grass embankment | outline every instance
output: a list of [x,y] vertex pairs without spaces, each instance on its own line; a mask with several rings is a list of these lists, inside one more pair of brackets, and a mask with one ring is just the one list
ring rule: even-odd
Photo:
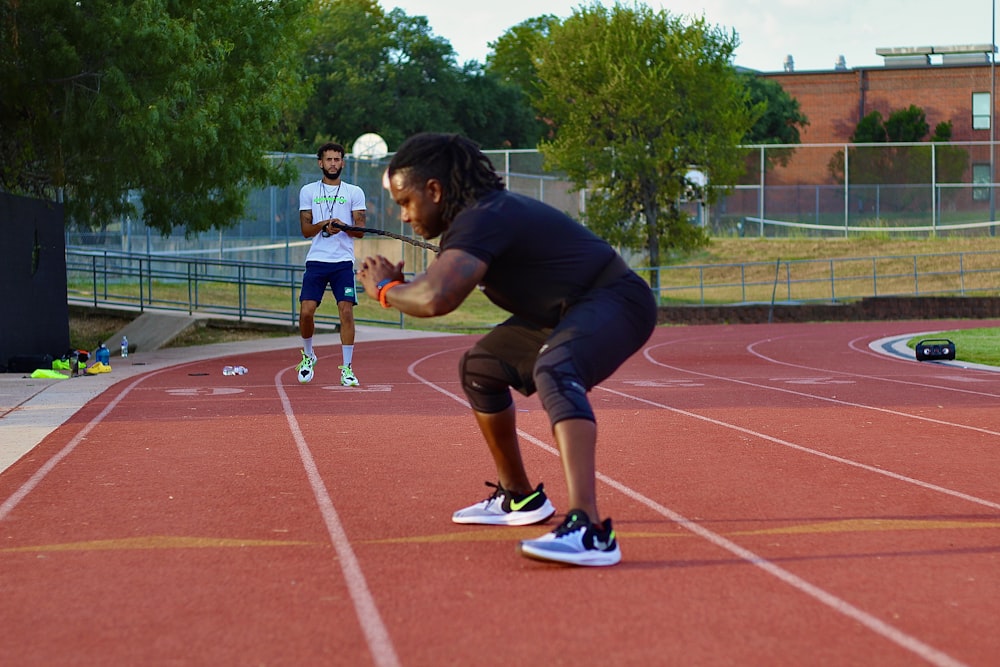
[[976,328],[970,329],[947,331],[940,332],[933,335],[924,335],[913,338],[906,343],[913,350],[920,341],[935,338],[947,339],[954,343],[956,359],[962,361],[1000,367],[1000,329],[992,328]]
[[957,237],[917,239],[890,239],[874,237],[778,239],[760,238],[716,238],[704,249],[674,259],[671,263],[675,265],[694,264],[713,264],[751,262],[772,262],[776,260],[793,260],[920,255],[986,251],[1000,251],[1000,237]]

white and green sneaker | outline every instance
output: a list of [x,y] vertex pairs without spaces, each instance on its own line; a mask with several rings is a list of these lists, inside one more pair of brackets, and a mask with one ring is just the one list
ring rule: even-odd
[[350,364],[338,366],[341,371],[341,384],[348,387],[353,386],[359,386],[359,382],[353,373],[351,366]]
[[500,483],[494,484],[487,481],[485,485],[494,489],[493,494],[485,500],[454,512],[452,519],[455,523],[466,524],[521,526],[535,524],[545,521],[555,513],[555,508],[546,496],[541,483],[531,494],[523,495],[515,494],[503,488]]
[[308,354],[302,349],[302,359],[297,367],[297,378],[300,383],[305,384],[310,382],[314,376],[314,366],[317,360],[317,356]]
[[592,523],[586,513],[580,510],[574,509],[567,514],[565,520],[553,531],[536,539],[521,541],[518,550],[521,555],[533,559],[582,566],[610,566],[620,562],[621,554],[610,518],[606,519],[599,525]]

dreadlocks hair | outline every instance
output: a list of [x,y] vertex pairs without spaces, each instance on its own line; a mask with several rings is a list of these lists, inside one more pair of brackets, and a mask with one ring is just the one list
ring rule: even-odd
[[458,213],[485,195],[505,188],[502,178],[497,174],[489,158],[469,139],[457,134],[433,133],[419,133],[406,140],[392,158],[388,170],[389,176],[402,171],[408,171],[407,179],[415,183],[425,183],[432,178],[442,183],[443,193],[442,219],[448,225]]

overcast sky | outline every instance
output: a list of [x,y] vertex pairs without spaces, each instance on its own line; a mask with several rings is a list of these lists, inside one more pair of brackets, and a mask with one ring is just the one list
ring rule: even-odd
[[[648,0],[642,4],[657,10],[665,9],[675,15],[704,16],[710,24],[737,31],[741,44],[736,53],[735,64],[762,71],[780,71],[787,56],[792,55],[796,71],[832,69],[841,54],[849,67],[880,66],[884,60],[874,52],[880,47],[988,45],[994,42],[993,17],[997,0],[669,0]],[[490,50],[488,45],[511,27],[527,19],[549,13],[564,19],[584,3],[565,0],[380,0],[386,12],[397,6],[410,16],[426,16],[434,34],[447,40],[457,52],[459,64],[472,59],[483,63]],[[615,2],[601,2],[608,7]]]

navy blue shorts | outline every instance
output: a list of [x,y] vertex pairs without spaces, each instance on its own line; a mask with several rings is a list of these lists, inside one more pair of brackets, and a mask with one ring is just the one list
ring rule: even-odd
[[356,305],[355,276],[353,262],[341,262],[331,263],[314,261],[306,263],[299,300],[321,303],[327,286],[329,285],[338,302],[349,302]]

